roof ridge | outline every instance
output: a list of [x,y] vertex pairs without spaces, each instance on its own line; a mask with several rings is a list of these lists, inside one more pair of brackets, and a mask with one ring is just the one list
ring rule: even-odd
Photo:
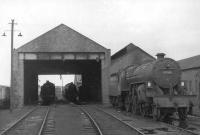
[[197,56],[194,56],[180,60],[178,60],[179,65],[180,63],[181,69],[190,69],[200,67],[200,55],[195,55]]
[[198,57],[200,57],[200,55],[196,55],[194,56],[193,56],[179,60],[177,61],[182,61],[192,59]]
[[[126,50],[126,52],[128,47],[133,47],[134,49],[134,47],[140,50],[146,54],[154,59],[156,59],[154,57],[139,47],[132,43],[130,43],[124,47],[111,56],[112,59],[116,59],[112,57],[116,57],[117,59],[117,55],[118,55],[124,51]],[[131,49],[131,51],[132,51],[132,50]]]
[[55,27],[40,35],[26,43],[16,49],[18,51],[19,50],[30,43],[36,40],[40,37],[47,34],[48,33],[63,25],[64,25],[62,22],[61,24]]
[[79,34],[83,37],[97,44],[103,48],[106,49],[108,49],[98,43],[92,39],[82,34],[76,30],[75,30],[68,26],[64,24],[60,24],[63,25],[64,25],[64,26],[69,28],[71,30]]
[[[90,45],[93,50],[91,50],[93,53],[95,50],[95,48],[97,48],[101,50],[110,50],[106,48],[93,40],[89,38],[77,31],[62,23],[61,24],[38,36],[32,40],[23,45],[16,49],[17,52],[40,52],[42,51],[47,52],[45,51],[50,52],[57,50],[59,52],[63,51],[61,50],[67,48],[66,45],[70,44],[69,45],[69,47],[75,45],[75,46],[83,44],[89,47]],[[55,50],[53,46],[55,46],[56,45],[60,45],[61,48],[55,47]],[[82,50],[86,50],[91,51],[90,50],[86,49],[83,49],[83,46],[82,49],[81,48],[78,50],[82,51]],[[75,47],[72,47],[72,49],[76,50]],[[53,38],[55,37],[56,39]],[[69,40],[72,39],[74,40]],[[69,39],[68,37],[69,35]],[[82,42],[84,43],[81,43]]]

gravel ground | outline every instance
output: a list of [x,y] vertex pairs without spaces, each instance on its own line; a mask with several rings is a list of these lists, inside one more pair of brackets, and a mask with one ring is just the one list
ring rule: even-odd
[[1,131],[6,128],[10,126],[11,124],[22,116],[33,108],[33,106],[28,106],[18,109],[16,109],[11,112],[10,111],[9,109],[5,109],[4,111],[4,109],[0,110],[0,131]]
[[[55,121],[55,134],[58,135],[67,135],[65,134],[74,135],[86,135],[84,127],[88,125],[89,124],[87,120],[85,118],[83,114],[79,108],[69,104],[65,104],[67,105],[57,105],[55,109],[54,119]],[[20,109],[16,109],[11,112],[9,110],[0,110],[0,132],[4,130],[6,128],[10,126],[13,122],[17,120],[21,117],[26,113],[32,109],[33,109],[33,106],[27,106]]]
[[80,109],[76,108],[78,107],[73,107],[73,105],[58,105],[56,108],[55,117],[55,121],[56,135],[67,135],[65,134],[74,135],[82,135],[81,130],[83,127],[83,120]]
[[199,106],[195,106],[193,109],[193,114],[199,116],[200,116],[200,107]]

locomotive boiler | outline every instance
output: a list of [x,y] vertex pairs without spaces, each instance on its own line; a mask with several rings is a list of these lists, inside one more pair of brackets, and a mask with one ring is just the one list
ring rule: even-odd
[[[185,121],[189,108],[191,109],[194,103],[193,102],[195,97],[190,95],[186,95],[185,89],[184,82],[181,82],[181,70],[177,62],[170,58],[164,58],[164,53],[159,53],[155,61],[138,66],[136,65],[128,67],[111,77],[111,85],[112,83],[111,89],[110,98],[112,105],[120,107],[126,109],[126,111],[131,111],[136,114],[140,114],[144,116],[151,115],[156,120],[160,120],[169,116],[177,112],[180,119]],[[114,84],[117,89],[113,90]]]

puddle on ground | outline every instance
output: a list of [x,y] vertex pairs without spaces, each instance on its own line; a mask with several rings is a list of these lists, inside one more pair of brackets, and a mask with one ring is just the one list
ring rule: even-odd
[[169,128],[164,127],[162,128],[156,128],[156,130],[167,132],[173,132],[175,131],[169,130]]
[[155,130],[153,129],[145,129],[141,128],[143,129],[139,130],[145,134],[156,134]]
[[188,130],[192,130],[193,131],[198,129],[191,127],[190,127],[186,129]]

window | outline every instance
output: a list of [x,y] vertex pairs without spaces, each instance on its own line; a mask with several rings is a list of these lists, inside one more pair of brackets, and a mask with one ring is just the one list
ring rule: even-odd
[[196,79],[195,81],[195,94],[197,94],[198,87],[198,83]]
[[191,96],[193,92],[192,87],[192,81],[190,79],[189,84],[189,93]]

